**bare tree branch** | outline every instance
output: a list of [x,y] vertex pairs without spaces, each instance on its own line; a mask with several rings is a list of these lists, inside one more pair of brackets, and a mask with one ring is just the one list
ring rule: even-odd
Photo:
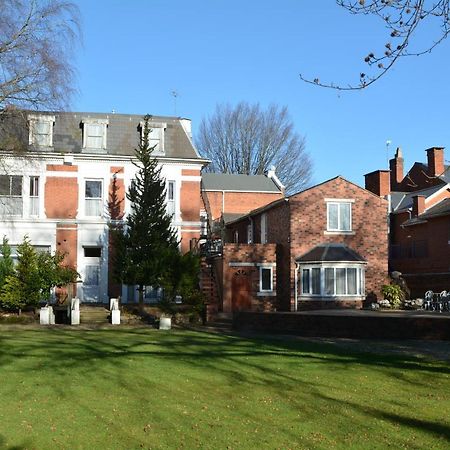
[[242,174],[263,174],[274,164],[277,175],[290,194],[305,187],[309,184],[312,173],[312,163],[310,157],[306,151],[304,139],[294,131],[294,127],[286,107],[271,105],[264,111],[258,104],[251,105],[245,102],[241,102],[234,107],[227,105],[217,105],[215,112],[209,117],[203,119],[200,125],[196,143],[201,153],[212,161],[209,170],[215,172]]
[[[345,85],[329,82],[323,82],[318,78],[308,78],[300,74],[300,79],[304,82],[322,87],[345,91],[364,89],[376,82],[385,75],[401,58],[411,56],[419,56],[429,53],[445,39],[450,32],[450,0],[429,1],[425,0],[373,0],[369,1],[363,0],[336,0],[337,4],[355,15],[368,15],[377,17],[382,20],[390,37],[385,44],[383,50],[379,53],[370,52],[363,58],[368,67],[369,75],[364,71],[360,72],[358,83]],[[428,42],[421,48],[411,48],[414,34],[421,24],[433,22],[437,22],[438,34],[434,41]]]
[[72,60],[74,46],[81,39],[79,9],[74,3],[61,0],[0,0],[0,111],[10,106],[28,109],[65,109],[74,92],[72,83],[75,71]]

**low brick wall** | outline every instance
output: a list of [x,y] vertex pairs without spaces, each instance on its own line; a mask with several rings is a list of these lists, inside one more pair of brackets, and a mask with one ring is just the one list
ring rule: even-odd
[[319,313],[298,312],[294,313],[284,312],[262,313],[254,312],[236,312],[233,319],[233,329],[240,331],[246,331],[266,333],[293,334],[301,336],[319,337],[358,338],[410,339],[450,340],[450,315],[433,314],[422,314],[394,313],[359,311],[360,314],[328,313],[324,311]]

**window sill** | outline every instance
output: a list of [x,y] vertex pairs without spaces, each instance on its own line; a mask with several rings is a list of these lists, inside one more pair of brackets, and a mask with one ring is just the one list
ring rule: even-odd
[[95,148],[86,147],[82,148],[82,153],[89,154],[89,153],[94,154],[107,154],[107,149],[105,148]]
[[334,231],[326,230],[325,232],[324,230],[324,235],[355,235],[355,232],[353,231]]
[[319,301],[317,300],[324,301],[355,301],[364,300],[365,298],[364,296],[360,295],[351,295],[343,296],[345,295],[335,296],[315,295],[311,295],[309,296],[299,296],[298,299],[300,301]]
[[274,291],[268,291],[266,292],[257,292],[257,297],[272,297],[276,296],[276,292]]

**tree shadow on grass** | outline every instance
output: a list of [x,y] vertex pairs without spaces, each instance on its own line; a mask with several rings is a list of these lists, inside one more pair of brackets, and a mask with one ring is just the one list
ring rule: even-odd
[[[409,427],[415,427],[430,435],[449,438],[449,427],[442,422],[426,420],[408,416],[408,402],[399,406],[406,411],[404,415],[349,401],[337,400],[324,394],[330,389],[328,376],[351,374],[355,367],[366,367],[383,377],[398,380],[421,389],[431,388],[430,377],[436,383],[448,384],[450,368],[447,364],[409,355],[376,354],[363,352],[353,352],[331,344],[264,336],[240,337],[189,331],[174,331],[167,333],[146,328],[121,328],[87,331],[64,328],[18,328],[13,334],[0,329],[0,366],[6,376],[20,379],[43,369],[55,378],[54,393],[63,400],[71,395],[69,386],[57,382],[75,373],[81,381],[113,379],[116,386],[136,398],[142,395],[142,387],[145,383],[147,391],[156,391],[162,380],[151,378],[146,372],[155,364],[165,364],[173,370],[186,371],[200,387],[205,383],[204,373],[210,374],[215,383],[221,383],[225,390],[238,385],[247,389],[258,388],[282,399],[294,392],[301,394],[290,399],[290,408],[295,411],[305,411],[309,414],[327,414],[327,409],[323,402],[340,404],[361,414]],[[129,379],[123,379],[124,374],[130,371],[130,360],[138,367],[142,363],[142,376],[138,371],[135,376],[139,383],[130,384]],[[251,409],[245,412],[247,419],[257,423],[259,418]],[[284,427],[283,432],[295,438],[295,433]],[[312,397],[322,402],[310,402]],[[87,409],[93,407],[87,403],[83,406]],[[368,380],[359,383],[372,383]]]

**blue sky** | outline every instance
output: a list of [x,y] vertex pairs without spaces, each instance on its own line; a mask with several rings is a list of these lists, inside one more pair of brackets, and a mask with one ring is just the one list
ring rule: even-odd
[[[314,162],[314,182],[320,182],[339,174],[363,186],[363,174],[386,166],[386,141],[390,139],[389,157],[393,156],[396,146],[402,146],[407,168],[415,161],[426,161],[425,149],[434,146],[447,146],[450,140],[447,107],[450,91],[449,41],[445,42],[430,55],[403,60],[384,78],[367,90],[344,93],[308,85],[299,80],[299,74],[342,83],[358,81],[360,71],[367,71],[363,59],[369,51],[381,50],[387,39],[382,23],[371,18],[352,16],[330,0],[260,0],[256,1],[216,0],[126,0],[75,0],[81,9],[84,45],[77,49],[75,64],[78,68],[78,94],[73,103],[73,110],[83,111],[165,115],[175,115],[173,89],[178,92],[176,115],[192,119],[194,135],[202,118],[212,113],[217,103],[258,102],[264,106],[274,102],[288,107],[297,132],[306,137],[306,146]],[[432,39],[430,28],[417,35],[417,43]]]

